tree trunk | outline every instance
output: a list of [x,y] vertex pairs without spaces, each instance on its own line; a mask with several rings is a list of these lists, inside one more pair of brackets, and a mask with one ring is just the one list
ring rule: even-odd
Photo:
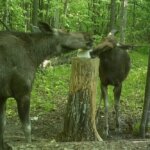
[[110,31],[113,29],[115,29],[115,24],[116,10],[116,0],[111,0],[111,4],[110,17]]
[[66,114],[65,116],[64,125],[64,130],[63,134],[66,141],[76,141],[97,140],[102,141],[102,140],[97,131],[96,126],[95,120],[96,112],[96,89],[97,89],[96,85],[98,77],[99,63],[99,59],[79,58],[74,58],[72,61],[72,70],[70,86],[69,95]]
[[[9,0],[5,0],[3,1],[4,5],[4,10],[3,21],[6,26],[8,26],[9,22],[10,24],[9,19],[10,19],[9,16]],[[5,28],[5,27],[4,26],[4,28]]]
[[61,19],[60,22],[61,22],[63,26],[62,27],[66,29],[66,28],[70,27],[66,24],[67,19],[67,15],[69,2],[68,0],[64,0],[63,4],[64,6],[63,7],[63,11],[64,17],[59,18]]
[[100,0],[92,0],[88,2],[88,9],[90,10],[90,14],[91,20],[93,24],[92,23],[93,27],[92,25],[93,33],[94,34],[100,34],[101,32],[101,28],[98,17],[102,15],[100,14],[101,12],[100,8],[101,2]]
[[47,0],[46,15],[45,17],[47,21],[47,22],[51,22],[49,20],[50,18],[49,13],[51,8],[50,7],[50,0]]
[[125,34],[127,19],[127,8],[128,0],[121,0],[121,7],[120,22],[120,41],[121,43],[125,43]]
[[68,0],[65,0],[64,3],[64,16],[66,17],[67,16],[68,4]]
[[43,14],[44,6],[44,1],[43,0],[39,0],[39,10],[40,10],[39,14],[39,18],[42,20],[44,20],[44,12]]
[[149,111],[150,101],[150,49],[149,51],[149,58],[148,62],[147,75],[146,84],[145,91],[145,95],[144,102],[143,111],[141,123],[140,128],[140,136],[144,138],[145,138],[145,134],[146,122],[147,122],[149,118],[148,119],[149,115],[148,117],[149,112],[148,109]]
[[[56,28],[60,28],[60,8],[59,7],[55,7],[54,14],[54,27]],[[57,1],[59,4],[58,0]]]
[[24,0],[23,3],[24,12],[25,26],[25,31],[28,31],[30,28],[30,11],[31,7],[29,2],[27,2]]
[[37,25],[38,19],[38,14],[39,4],[39,0],[33,0],[33,5],[32,18],[32,23],[33,25]]
[[136,39],[135,35],[135,31],[136,17],[136,1],[133,1],[132,14],[132,30],[131,35],[132,33],[132,40],[131,38],[132,42],[133,44],[135,39]]

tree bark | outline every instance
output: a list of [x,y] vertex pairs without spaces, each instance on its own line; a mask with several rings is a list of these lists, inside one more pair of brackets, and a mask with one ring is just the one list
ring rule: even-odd
[[98,58],[94,59],[84,58],[74,58],[72,61],[72,70],[70,86],[69,92],[69,96],[68,100],[67,109],[64,121],[64,130],[63,134],[66,141],[78,141],[97,140],[102,141],[102,140],[97,131],[96,126],[95,120],[96,112],[96,85],[98,77],[99,64],[99,60]]
[[9,19],[10,19],[9,16],[10,18],[9,13],[9,0],[5,0],[2,2],[4,6],[4,8],[3,21],[6,26],[8,26],[9,22],[10,24]]
[[147,75],[146,83],[145,92],[144,102],[143,111],[141,122],[140,129],[140,136],[144,138],[145,138],[145,136],[146,122],[148,125],[147,121],[149,120],[148,116],[149,112],[148,109],[149,111],[150,101],[150,49],[149,51],[149,58],[148,62]]
[[127,19],[127,8],[128,0],[121,0],[121,7],[120,22],[120,43],[125,43],[125,34]]
[[38,21],[38,14],[39,4],[39,0],[33,0],[33,5],[32,18],[32,24],[36,26]]
[[115,22],[116,18],[115,20],[116,16],[116,0],[111,0],[111,4],[110,17],[110,31],[113,29],[115,29]]
[[51,22],[49,20],[50,18],[49,13],[51,8],[50,7],[50,1],[52,0],[47,0],[46,15],[45,17],[48,22]]
[[[60,28],[60,11],[59,7],[55,7],[54,14],[54,27],[56,28]],[[58,3],[59,3],[60,2],[58,2]],[[57,0],[57,1],[58,1],[58,0]]]
[[64,3],[64,16],[66,17],[67,16],[68,4],[68,0],[65,0]]
[[30,14],[32,14],[30,12],[31,6],[29,2],[27,2],[24,0],[23,3],[24,13],[25,27],[25,31],[28,31],[30,28],[30,16],[31,18]]
[[132,40],[131,38],[132,42],[133,44],[135,39],[136,39],[135,35],[135,31],[136,17],[136,1],[133,1],[132,14],[132,34],[131,32],[132,36]]

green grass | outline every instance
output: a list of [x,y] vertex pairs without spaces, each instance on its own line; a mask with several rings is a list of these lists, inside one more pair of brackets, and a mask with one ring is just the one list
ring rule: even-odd
[[137,52],[132,52],[131,54],[130,52],[131,62],[132,62],[131,69],[128,76],[123,85],[122,98],[123,103],[127,106],[132,110],[137,110],[137,108],[142,108],[144,96],[145,89],[145,85],[147,69],[147,61],[148,55],[144,54],[141,54]]
[[55,104],[57,103],[57,99],[62,99],[68,95],[68,88],[70,77],[70,65],[64,65],[62,66],[58,66],[54,68],[53,69],[49,68],[42,70],[38,70],[34,84],[31,98],[32,102],[31,108],[34,110],[35,110],[39,107],[43,109],[44,110],[48,111],[52,109],[55,109]]

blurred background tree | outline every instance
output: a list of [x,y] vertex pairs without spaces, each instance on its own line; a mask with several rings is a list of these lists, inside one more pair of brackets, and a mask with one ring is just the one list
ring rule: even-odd
[[[12,30],[27,31],[31,31],[31,24],[36,25],[38,20],[44,21],[48,23],[53,27],[58,28],[64,28],[68,29],[72,31],[87,31],[92,33],[101,37],[105,36],[112,28],[117,28],[120,32],[120,41],[124,43],[129,41],[133,43],[144,43],[148,42],[148,39],[150,27],[149,21],[150,21],[149,13],[150,1],[146,0],[87,0],[78,0],[74,1],[70,0],[13,0],[1,0],[0,7],[0,19]],[[3,30],[6,28],[0,23],[0,29]]]

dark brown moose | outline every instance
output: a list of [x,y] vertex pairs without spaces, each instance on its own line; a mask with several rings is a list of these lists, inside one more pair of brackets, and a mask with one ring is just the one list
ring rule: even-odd
[[108,114],[108,94],[107,89],[109,84],[110,85],[114,86],[114,91],[113,89],[114,94],[114,98],[115,104],[114,106],[116,114],[116,123],[117,131],[121,130],[120,129],[119,126],[119,108],[120,98],[122,86],[122,82],[124,81],[128,74],[130,69],[130,58],[126,50],[126,48],[130,48],[130,46],[117,43],[117,42],[114,35],[116,31],[114,30],[111,32],[110,32],[104,41],[94,48],[92,52],[90,52],[91,57],[96,57],[97,55],[100,59],[99,73],[101,84],[101,100],[104,99],[105,113],[105,118],[106,132],[106,136],[110,135],[109,134]]
[[12,97],[16,99],[19,117],[21,121],[26,140],[31,143],[31,124],[29,115],[30,105],[30,98],[32,87],[33,82],[35,75],[36,69],[47,56],[52,57],[59,55],[63,53],[70,52],[77,49],[90,49],[92,45],[92,39],[89,34],[83,33],[63,32],[63,31],[50,28],[48,24],[40,22],[39,25],[39,29],[43,32],[35,33],[30,33],[12,32],[6,31],[8,32],[0,32],[0,150],[4,150],[4,141],[3,137],[5,125],[5,120],[6,102],[7,98]]

